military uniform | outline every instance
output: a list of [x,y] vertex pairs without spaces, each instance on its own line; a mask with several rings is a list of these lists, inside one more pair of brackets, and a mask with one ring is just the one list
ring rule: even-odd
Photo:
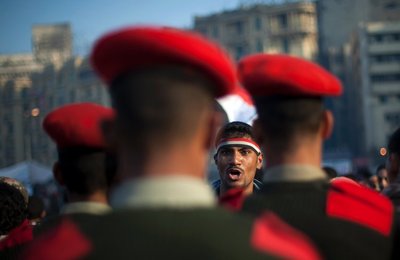
[[[339,187],[332,186],[328,181],[325,174],[321,169],[305,166],[284,166],[277,168],[272,168],[265,173],[264,185],[259,194],[252,196],[245,201],[243,207],[243,211],[259,214],[266,210],[273,211],[284,220],[308,235],[314,242],[326,259],[390,259],[393,247],[393,238],[394,232],[393,217],[394,213],[392,205],[384,198],[375,192],[364,187],[348,183],[345,190]],[[375,226],[374,222],[382,222],[380,227]],[[377,201],[376,205],[371,204],[372,199]],[[366,197],[360,197],[361,193]]]
[[[327,138],[333,126],[333,117],[323,108],[322,97],[340,95],[342,91],[341,83],[336,77],[312,62],[286,55],[257,54],[243,58],[239,63],[239,75],[241,82],[254,98],[259,116],[259,131],[261,138],[267,139],[263,146],[270,154],[266,153],[267,160],[275,160],[267,166],[264,175],[263,186],[259,194],[255,194],[247,198],[244,202],[242,210],[257,215],[267,210],[275,213],[290,224],[307,234],[317,246],[324,258],[329,259],[388,259],[393,257],[392,250],[398,246],[392,245],[396,234],[395,213],[392,203],[385,197],[365,187],[344,181],[334,181],[329,183],[325,174],[319,165],[323,139]],[[310,106],[301,111],[290,111],[290,109],[301,109],[299,104]],[[272,146],[277,150],[275,155]]]
[[[113,110],[109,108],[93,103],[81,103],[69,104],[55,109],[46,116],[42,126],[46,132],[57,145],[59,156],[65,155],[65,151],[69,156],[73,155],[76,160],[89,160],[84,158],[96,153],[100,154],[105,152],[105,142],[100,130],[100,122],[103,120],[113,118]],[[35,237],[59,224],[66,216],[84,220],[91,219],[91,215],[98,215],[107,213],[112,210],[109,205],[102,201],[89,201],[82,199],[79,201],[75,201],[66,203],[61,210],[60,215],[45,218],[40,225],[34,228],[34,233]],[[91,178],[96,178],[95,180],[91,179],[88,181],[98,182],[98,176],[102,175],[106,176],[105,169],[97,175],[94,175],[89,171],[82,170],[81,172],[68,171],[63,174],[80,174],[74,181],[81,181],[85,182],[89,179],[84,175],[91,174]],[[91,159],[87,164],[95,164],[94,159]],[[80,150],[88,149],[85,153]],[[87,189],[85,186],[80,189]],[[83,193],[88,193],[88,191],[83,191]]]
[[225,210],[216,208],[215,196],[209,186],[197,179],[177,177],[151,178],[125,183],[114,192],[111,200],[115,209],[112,213],[97,216],[85,217],[73,215],[64,219],[59,226],[38,240],[31,250],[27,252],[24,258],[29,259],[77,259],[159,259],[163,258],[176,259],[280,259],[288,257],[304,259],[318,259],[318,255],[314,252],[312,247],[303,244],[305,240],[302,236],[297,241],[293,240],[298,234],[289,228],[280,230],[279,225],[272,219],[258,219],[258,223],[252,219],[232,214]]

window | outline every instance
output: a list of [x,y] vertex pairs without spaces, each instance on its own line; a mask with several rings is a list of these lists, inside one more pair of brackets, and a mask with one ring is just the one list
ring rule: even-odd
[[254,21],[254,26],[256,30],[256,31],[260,31],[262,28],[262,19],[260,17],[256,17]]
[[238,34],[242,34],[243,32],[243,22],[239,21],[235,23],[236,33]]
[[386,104],[388,100],[388,97],[383,95],[381,96],[379,96],[379,100],[381,104]]
[[393,82],[400,81],[400,72],[399,74],[395,74],[377,75],[371,75],[371,77],[370,79],[372,83],[391,82]]
[[256,44],[256,52],[262,52],[264,51],[263,44],[262,40],[261,39],[257,39]]
[[387,43],[391,43],[400,41],[400,33],[387,33],[385,34],[373,34],[369,35],[368,39],[369,43],[380,43],[384,42]]
[[217,26],[215,26],[217,25],[213,26],[212,31],[212,35],[214,38],[218,38],[219,36],[219,31]]
[[398,127],[400,124],[400,112],[393,112],[389,113],[386,113],[385,116],[385,121],[393,127]]
[[282,51],[285,53],[289,53],[290,51],[290,44],[288,39],[287,38],[283,38],[282,41]]
[[400,54],[384,54],[382,55],[371,55],[370,58],[371,62],[374,63],[383,63],[396,62],[400,62]]
[[208,32],[206,28],[199,28],[198,31],[202,34],[206,36]]
[[235,51],[235,55],[237,60],[238,60],[245,55],[245,52],[243,46],[236,46]]
[[287,28],[288,23],[287,22],[287,15],[285,14],[282,14],[278,15],[278,21],[281,29],[282,28]]

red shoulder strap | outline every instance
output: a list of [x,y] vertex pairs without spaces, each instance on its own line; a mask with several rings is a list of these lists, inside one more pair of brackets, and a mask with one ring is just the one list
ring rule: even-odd
[[21,224],[21,225],[11,230],[7,237],[3,240],[0,241],[0,251],[6,248],[10,248],[18,245],[26,243],[32,240],[33,238],[33,232],[32,227],[27,219],[25,219]]
[[244,195],[244,190],[239,188],[234,188],[236,189],[231,189],[229,190],[219,198],[219,204],[229,209],[230,210],[237,211],[241,209],[244,201],[245,196]]
[[321,258],[318,252],[312,243],[306,235],[290,226],[273,213],[269,212],[265,212],[255,220],[253,227],[251,238],[251,244],[255,249],[287,259],[308,260],[316,260]]
[[394,207],[390,200],[377,192],[360,185],[356,185],[352,183],[343,181],[332,181],[327,196],[327,200],[326,211],[329,216],[338,218],[357,223],[374,230],[385,236],[389,236],[392,228]]
[[31,260],[50,260],[54,259],[63,260],[68,260],[81,258],[91,251],[92,247],[91,242],[81,233],[76,225],[71,220],[63,220],[60,225],[39,237],[38,239],[34,241],[24,253],[22,259]]

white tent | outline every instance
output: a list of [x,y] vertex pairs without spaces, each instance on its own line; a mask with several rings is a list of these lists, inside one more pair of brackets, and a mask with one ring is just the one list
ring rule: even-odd
[[8,177],[13,178],[21,182],[28,190],[31,194],[31,189],[32,185],[41,183],[45,183],[50,180],[53,179],[53,175],[51,169],[34,161],[26,161],[4,168],[0,169],[0,176],[4,176]]

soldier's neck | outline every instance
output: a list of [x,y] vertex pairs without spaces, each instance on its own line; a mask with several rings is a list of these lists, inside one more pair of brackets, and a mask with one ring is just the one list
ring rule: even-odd
[[77,202],[95,202],[99,203],[108,204],[108,200],[106,195],[105,192],[101,191],[97,191],[93,193],[88,195],[82,195],[74,193],[70,193],[68,194],[68,198],[70,203]]
[[322,153],[322,145],[312,145],[310,146],[300,146],[295,149],[288,151],[276,152],[272,151],[266,155],[267,160],[266,165],[268,167],[293,164],[298,165],[309,165],[319,167],[321,167]]

